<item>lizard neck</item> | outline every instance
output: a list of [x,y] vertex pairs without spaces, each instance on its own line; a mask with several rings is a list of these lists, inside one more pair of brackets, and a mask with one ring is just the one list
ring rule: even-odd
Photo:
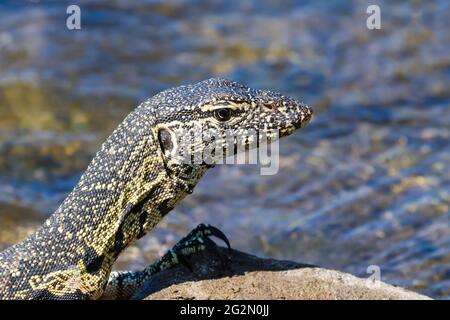
[[[55,268],[63,268],[74,265],[83,272],[96,275],[98,281],[106,281],[112,265],[121,252],[136,239],[141,237],[150,230],[191,191],[204,171],[196,167],[191,171],[197,178],[187,181],[168,171],[161,151],[150,115],[145,113],[143,109],[138,109],[127,117],[103,145],[81,178],[78,184],[58,209],[36,234],[33,242],[52,246],[52,252],[59,253],[59,257],[50,260],[58,264]],[[36,239],[46,239],[43,241],[36,241]]]

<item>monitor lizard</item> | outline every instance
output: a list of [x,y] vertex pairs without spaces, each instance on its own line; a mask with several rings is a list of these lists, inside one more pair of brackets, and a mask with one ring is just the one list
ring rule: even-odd
[[[102,146],[73,190],[58,208],[33,235],[0,253],[0,299],[92,299],[107,298],[126,299],[155,273],[179,263],[186,263],[185,257],[201,250],[213,243],[209,236],[219,237],[229,244],[223,233],[213,226],[201,224],[158,261],[141,271],[111,271],[114,263],[123,250],[150,230],[187,195],[193,192],[195,186],[206,170],[214,166],[214,161],[182,161],[178,154],[180,132],[193,132],[197,134],[205,129],[212,130],[217,135],[205,135],[199,143],[194,143],[188,147],[190,160],[195,153],[225,145],[218,137],[223,137],[226,132],[238,135],[246,130],[253,130],[260,134],[267,134],[269,142],[274,139],[289,135],[309,122],[313,112],[309,106],[278,93],[250,88],[236,82],[219,78],[213,78],[194,84],[176,87],[162,92],[142,103],[128,115]],[[236,153],[238,149],[250,146],[251,139],[234,140],[232,148],[227,148],[223,156]]]

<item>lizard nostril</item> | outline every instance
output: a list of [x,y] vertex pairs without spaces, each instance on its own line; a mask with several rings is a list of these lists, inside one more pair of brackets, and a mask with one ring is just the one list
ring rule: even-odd
[[261,105],[264,111],[276,111],[276,108],[274,103],[272,102],[262,102]]

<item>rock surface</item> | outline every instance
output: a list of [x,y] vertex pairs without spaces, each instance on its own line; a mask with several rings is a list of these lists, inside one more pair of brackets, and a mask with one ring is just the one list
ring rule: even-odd
[[410,299],[430,299],[430,298],[410,291],[381,282],[358,278],[349,274],[294,262],[260,258],[234,250],[230,251],[231,260],[226,259],[227,251],[223,248],[219,248],[220,255],[210,249],[193,257],[189,261],[195,273],[181,265],[175,268],[163,271],[152,278],[133,299],[159,299],[320,299],[391,299],[395,300]]

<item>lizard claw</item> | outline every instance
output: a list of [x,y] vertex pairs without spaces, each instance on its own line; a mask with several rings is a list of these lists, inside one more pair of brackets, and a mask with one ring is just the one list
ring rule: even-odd
[[209,249],[215,252],[218,257],[222,259],[222,256],[218,249],[217,244],[208,237],[213,236],[224,241],[227,246],[228,252],[228,261],[231,256],[231,247],[228,239],[222,231],[215,227],[205,224],[200,224],[195,228],[186,236],[180,240],[177,244],[155,263],[145,269],[146,276],[150,276],[176,265],[180,264],[184,266],[192,272],[195,273],[191,264],[188,260],[187,257],[204,250]]
[[209,231],[209,235],[211,235],[223,241],[227,246],[229,254],[231,251],[231,246],[228,239],[224,233],[222,231],[215,227],[210,225],[202,224],[197,227],[199,227],[201,226],[205,228]]

